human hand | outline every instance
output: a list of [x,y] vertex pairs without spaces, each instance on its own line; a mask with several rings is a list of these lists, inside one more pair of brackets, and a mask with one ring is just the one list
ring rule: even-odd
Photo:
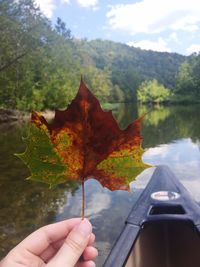
[[0,267],[93,267],[96,265],[92,260],[97,257],[98,251],[91,245],[94,241],[95,237],[92,231],[92,227],[90,223],[87,219],[82,220],[78,218],[76,219],[71,219],[42,227],[30,235],[14,248],[8,254],[0,263]]

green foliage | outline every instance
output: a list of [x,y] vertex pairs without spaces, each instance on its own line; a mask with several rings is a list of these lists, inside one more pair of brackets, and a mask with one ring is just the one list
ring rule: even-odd
[[170,91],[161,84],[159,84],[157,80],[153,79],[155,80],[146,81],[142,82],[137,92],[137,98],[139,102],[144,103],[160,103],[168,101],[170,96]]
[[90,66],[84,69],[84,79],[87,83],[89,87],[96,96],[97,98],[103,102],[105,102],[108,98],[110,93],[110,89],[112,86],[112,84],[109,78],[109,73],[106,73],[106,74],[101,70],[98,69],[91,66]]
[[58,34],[59,34],[65,38],[67,41],[67,39],[71,39],[72,38],[71,34],[71,30],[66,28],[66,26],[65,22],[63,22],[61,18],[58,17],[57,20],[55,27],[56,30]]
[[175,96],[176,96],[175,100],[178,99],[179,101],[186,102],[199,102],[200,92],[200,55],[195,54],[190,57],[185,62],[180,65],[179,71],[177,75],[176,81]]
[[56,30],[53,29],[49,21],[40,13],[39,9],[35,7],[32,0],[13,1],[15,0],[4,1],[0,0],[0,8],[2,15],[0,19],[1,30],[0,43],[2,54],[0,54],[0,106],[6,108],[13,108],[23,110],[30,110],[34,109],[39,110],[57,108],[61,108],[71,101],[76,92],[74,90],[78,87],[79,79],[76,78],[81,76],[79,59],[74,59],[73,53],[74,49],[70,30],[67,29],[65,24],[61,19],[57,19]]
[[38,128],[34,125],[31,125],[28,136],[24,140],[27,146],[26,151],[21,154],[16,154],[19,158],[23,160],[25,164],[27,164],[31,172],[31,176],[28,179],[45,182],[53,186],[60,183],[64,183],[65,179],[66,165],[63,164],[61,158],[56,152],[50,140],[47,130]]
[[176,93],[181,94],[189,93],[192,87],[193,89],[194,85],[194,81],[192,75],[192,70],[190,65],[187,61],[183,63],[182,64],[179,69],[179,71],[177,75],[176,92]]
[[121,177],[125,178],[125,184],[130,184],[134,179],[136,177],[143,171],[147,168],[151,166],[146,164],[142,161],[142,155],[145,151],[140,147],[142,146],[138,146],[136,147],[135,147],[131,154],[126,151],[123,151],[114,157],[109,157],[101,162],[97,167],[98,170],[105,170],[112,178]]

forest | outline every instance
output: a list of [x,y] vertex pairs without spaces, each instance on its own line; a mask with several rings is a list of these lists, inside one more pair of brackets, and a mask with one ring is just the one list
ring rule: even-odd
[[109,103],[139,101],[145,103],[159,103],[163,102],[176,103],[191,103],[200,101],[200,54],[193,54],[189,57],[174,53],[146,51],[123,44],[100,39],[89,41],[85,39],[77,39],[61,18],[57,18],[57,22],[54,26],[41,12],[32,0],[23,0],[19,1],[11,0],[0,0],[0,27],[1,31],[0,38],[0,108],[25,111],[63,108],[73,99],[78,89],[81,75],[89,87],[102,103]]

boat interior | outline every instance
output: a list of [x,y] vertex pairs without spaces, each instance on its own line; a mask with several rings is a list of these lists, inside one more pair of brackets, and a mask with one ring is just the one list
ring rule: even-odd
[[135,243],[126,263],[123,267],[200,267],[200,238],[199,234],[193,225],[190,223],[182,221],[172,221],[166,222],[157,222],[149,223],[141,230],[139,235]]

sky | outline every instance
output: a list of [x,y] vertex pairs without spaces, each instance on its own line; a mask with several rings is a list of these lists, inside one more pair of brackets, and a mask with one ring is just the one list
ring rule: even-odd
[[56,18],[60,17],[72,31],[72,35],[77,38],[87,38],[88,40],[97,39],[111,40],[117,42],[124,43],[130,46],[139,47],[142,49],[164,52],[175,52],[181,54],[188,55],[192,53],[200,51],[200,0],[110,0],[34,0],[44,14],[55,24]]

